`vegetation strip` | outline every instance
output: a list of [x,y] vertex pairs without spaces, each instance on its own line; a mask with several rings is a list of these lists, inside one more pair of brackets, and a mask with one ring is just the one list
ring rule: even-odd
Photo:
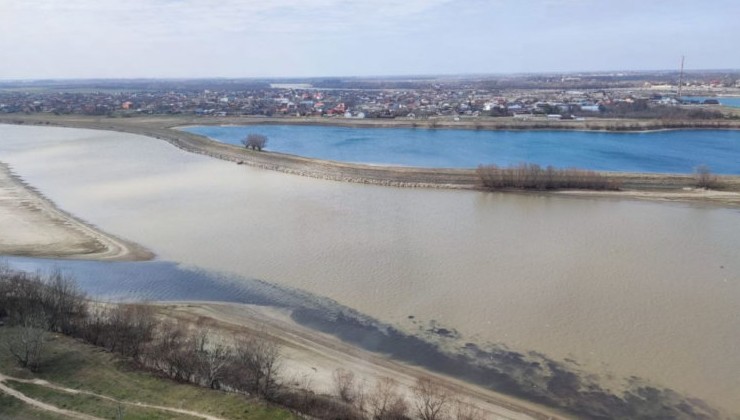
[[502,168],[495,165],[482,165],[476,170],[484,188],[494,190],[508,188],[539,190],[572,189],[599,190],[619,190],[621,184],[616,180],[611,179],[607,176],[596,172],[577,169],[556,169],[552,167],[543,168],[535,164],[521,164],[521,165]]
[[222,418],[189,410],[181,409],[170,407],[139,402],[134,402],[117,399],[112,397],[95,393],[88,391],[64,387],[42,380],[26,380],[18,378],[10,377],[0,374],[0,382],[8,381],[38,386],[73,395],[83,395],[109,401],[117,404],[121,404],[150,409],[170,412],[195,417],[202,418],[208,420],[223,420]]

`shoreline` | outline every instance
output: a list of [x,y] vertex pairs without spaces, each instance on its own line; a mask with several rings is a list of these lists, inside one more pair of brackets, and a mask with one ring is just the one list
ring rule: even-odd
[[369,351],[328,334],[300,324],[293,320],[289,310],[267,306],[220,302],[199,301],[151,302],[161,310],[161,315],[175,320],[205,325],[227,338],[242,332],[266,336],[278,342],[284,350],[284,368],[288,376],[308,382],[319,392],[331,393],[333,389],[332,373],[338,368],[348,369],[357,374],[357,381],[372,384],[377,377],[390,377],[397,381],[405,390],[407,397],[411,396],[411,389],[417,377],[432,377],[449,391],[474,405],[495,418],[512,419],[551,419],[568,417],[555,409],[508,396],[453,377],[434,372],[421,366],[412,365],[379,353]]
[[[216,141],[209,138],[180,130],[184,126],[201,125],[295,124],[376,127],[380,128],[403,127],[412,121],[381,121],[367,120],[350,122],[335,120],[329,121],[288,118],[206,118],[172,117],[102,118],[79,116],[68,116],[30,115],[32,116],[0,117],[0,123],[10,124],[50,126],[115,131],[141,135],[165,141],[185,151],[258,168],[318,179],[396,187],[482,190],[475,169],[447,169],[358,164],[324,160],[272,152],[258,152]],[[622,184],[620,191],[606,193],[602,191],[576,190],[542,191],[504,190],[499,191],[546,195],[576,195],[580,197],[619,197],[631,199],[709,203],[724,206],[740,206],[740,175],[722,175],[723,189],[710,191],[694,188],[693,174],[614,173],[606,171],[606,175]],[[470,123],[450,122],[443,127],[416,127],[421,129],[458,128],[476,129]],[[701,129],[719,129],[714,127],[694,127],[664,127],[660,130]],[[557,130],[558,122],[545,130]],[[731,129],[740,129],[740,123],[736,123]],[[572,130],[579,127],[571,125],[565,129]],[[524,125],[522,129],[534,129],[529,125]],[[622,124],[633,123],[628,120]]]
[[13,124],[35,124],[46,125],[87,124],[129,126],[133,125],[152,128],[170,128],[196,126],[289,125],[324,126],[355,128],[405,128],[502,131],[588,131],[620,133],[683,130],[740,130],[740,119],[720,120],[673,120],[589,117],[582,120],[550,120],[542,118],[490,117],[461,117],[458,121],[445,117],[422,119],[390,118],[364,118],[269,116],[212,116],[148,114],[129,116],[100,116],[76,114],[57,115],[45,113],[33,114],[0,114],[0,123]]
[[4,233],[0,241],[0,255],[7,255],[40,258],[54,258],[111,261],[144,261],[154,259],[154,254],[141,246],[107,233],[59,208],[49,199],[14,173],[7,164],[0,162],[0,230]]
[[287,125],[328,126],[354,128],[397,128],[508,131],[587,131],[621,133],[685,130],[740,130],[740,120],[668,120],[590,117],[583,120],[549,120],[544,118],[484,117],[462,117],[457,121],[444,117],[428,119],[383,118],[373,119],[330,117],[296,117],[236,116],[224,117],[202,116],[153,116],[149,117],[130,117],[121,119],[156,119],[173,121],[168,128],[204,125],[238,126],[243,125]]

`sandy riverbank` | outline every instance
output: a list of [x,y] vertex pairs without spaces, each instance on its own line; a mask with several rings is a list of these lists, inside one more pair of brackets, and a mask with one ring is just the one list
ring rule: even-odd
[[641,200],[702,203],[731,206],[740,206],[740,193],[732,191],[719,191],[687,187],[677,191],[666,191],[662,192],[631,190],[619,191],[604,191],[600,192],[594,191],[572,190],[555,192],[551,193],[564,196],[585,197],[623,198]]
[[72,258],[96,260],[128,261],[152,259],[153,254],[140,246],[104,233],[56,207],[53,203],[13,174],[8,166],[0,161],[0,233],[0,255],[9,255],[62,258]]
[[257,334],[269,337],[281,344],[283,376],[290,379],[293,386],[307,386],[320,393],[333,393],[332,373],[339,368],[353,371],[358,381],[365,381],[367,389],[371,389],[378,377],[388,377],[397,380],[411,399],[410,388],[419,376],[432,376],[457,397],[480,408],[491,419],[556,419],[562,416],[545,408],[522,402],[480,387],[448,377],[432,373],[421,368],[402,363],[381,355],[363,350],[341,341],[335,337],[299,325],[290,318],[290,311],[262,306],[206,302],[187,302],[171,303],[159,303],[161,314],[194,325],[205,326],[228,339],[241,333]]
[[[235,117],[231,118],[203,118],[184,116],[166,117],[100,118],[85,116],[59,116],[34,114],[27,116],[0,117],[0,123],[44,125],[117,131],[142,135],[166,141],[183,150],[245,165],[297,175],[328,180],[399,187],[460,189],[479,189],[479,181],[474,169],[441,169],[354,164],[301,157],[272,152],[256,152],[212,140],[202,136],[178,130],[177,127],[192,125],[290,124],[325,124],[353,127],[407,127],[411,124],[424,128],[459,128],[475,129],[476,125],[468,121],[446,121],[437,123],[432,127],[430,122],[417,122],[402,120],[363,120]],[[693,188],[694,178],[690,175],[633,173],[608,173],[610,177],[622,183],[622,191],[606,193],[597,191],[576,191],[575,195],[599,197],[607,196],[646,200],[700,202],[729,206],[740,206],[740,176],[722,176],[722,191],[712,192]],[[515,121],[506,123],[486,121],[484,129],[511,129],[512,124],[518,129],[586,129],[584,121],[548,121],[546,127],[538,127],[539,123]],[[614,124],[629,128],[636,124],[644,130],[670,128],[660,121],[616,120],[590,120],[590,129],[604,128]],[[672,122],[672,128],[699,128],[702,122]],[[713,128],[711,121],[707,121],[707,128]],[[740,128],[740,123],[730,122]],[[534,194],[550,194],[540,192]]]

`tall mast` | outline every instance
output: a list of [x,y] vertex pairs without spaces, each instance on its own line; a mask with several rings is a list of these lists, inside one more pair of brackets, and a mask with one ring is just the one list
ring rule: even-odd
[[678,99],[681,100],[682,94],[683,77],[684,73],[684,64],[685,56],[682,56],[681,63],[679,80],[678,87]]

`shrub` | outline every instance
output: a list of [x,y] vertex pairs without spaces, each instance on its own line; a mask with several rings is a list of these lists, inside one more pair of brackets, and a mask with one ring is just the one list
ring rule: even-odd
[[267,137],[263,135],[259,134],[254,134],[252,133],[242,140],[242,144],[247,148],[252,148],[250,149],[261,151],[265,146],[267,142]]
[[695,168],[694,176],[695,182],[696,187],[701,188],[710,189],[718,187],[719,183],[718,177],[712,173],[710,168],[706,165],[701,165]]
[[483,187],[491,190],[507,188],[542,190],[563,189],[619,190],[620,184],[615,180],[611,180],[606,176],[597,172],[572,168],[568,169],[557,169],[551,166],[543,168],[536,164],[529,164],[524,163],[517,165],[503,168],[496,165],[480,165],[476,171]]

